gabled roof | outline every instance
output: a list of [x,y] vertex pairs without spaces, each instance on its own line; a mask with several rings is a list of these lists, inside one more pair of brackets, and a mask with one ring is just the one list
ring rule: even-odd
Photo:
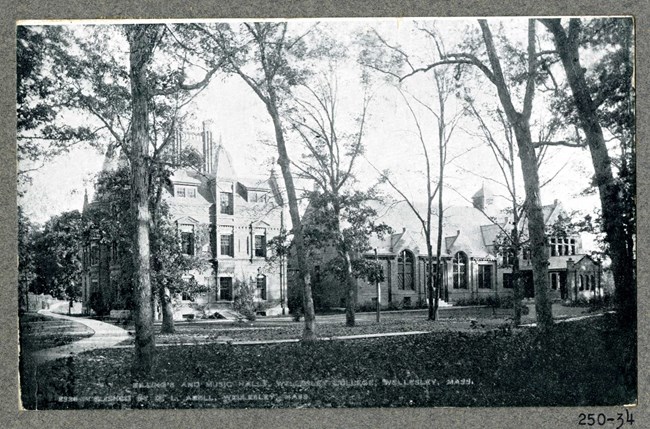
[[177,222],[179,224],[199,224],[199,221],[196,219],[190,216],[183,216],[181,217],[176,219],[175,222]]
[[219,179],[226,179],[235,180],[237,177],[230,154],[221,143],[221,138],[220,142],[216,149],[216,154],[214,158],[213,168],[212,171],[216,172],[216,177]]
[[183,169],[180,169],[175,171],[170,177],[170,181],[174,184],[191,185],[197,186],[202,183],[198,178],[192,177],[188,171]]
[[[590,256],[591,255],[585,254],[575,261],[575,265],[576,264],[580,263],[583,259],[589,259],[592,263],[597,264],[599,264],[600,263]],[[576,256],[581,256],[579,255],[573,255]]]

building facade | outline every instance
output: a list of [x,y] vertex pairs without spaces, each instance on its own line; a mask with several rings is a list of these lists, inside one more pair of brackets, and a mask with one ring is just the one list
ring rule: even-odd
[[[446,208],[442,218],[444,235],[441,255],[435,255],[433,271],[436,279],[437,259],[440,258],[442,271],[441,300],[445,303],[474,302],[491,297],[499,298],[512,295],[512,258],[498,253],[496,242],[501,230],[513,227],[507,218],[498,215],[492,195],[484,187],[473,196],[473,206]],[[384,281],[379,284],[381,305],[406,308],[426,305],[427,295],[428,256],[426,242],[421,224],[407,205],[402,202],[382,211],[377,221],[386,223],[396,232],[381,239],[371,239],[371,249],[364,257],[376,260],[382,268]],[[602,295],[604,291],[601,282],[601,264],[584,252],[580,235],[548,238],[550,294],[554,300],[574,300]],[[317,308],[343,307],[345,303],[345,291],[338,281],[322,270],[333,253],[325,251],[314,256],[312,271],[314,301]],[[523,279],[525,297],[534,298],[534,291],[530,251],[525,248],[518,256]],[[364,306],[376,305],[377,285],[358,278],[357,283],[357,304]],[[558,200],[542,208],[547,226],[553,225],[565,213]],[[435,253],[437,233],[434,229],[431,241]],[[436,225],[438,218],[434,216],[431,224]]]
[[[207,292],[196,295],[182,294],[173,297],[175,319],[191,319],[205,317],[226,317],[231,314],[234,300],[242,290],[253,290],[258,315],[281,315],[286,309],[286,268],[283,259],[272,257],[267,245],[284,227],[282,198],[273,170],[265,177],[254,172],[246,177],[236,174],[230,155],[223,145],[213,140],[212,123],[204,122],[201,132],[178,132],[170,149],[172,156],[178,156],[189,146],[202,155],[203,164],[199,170],[175,169],[163,193],[163,199],[167,202],[171,216],[176,227],[182,252],[205,261],[201,268],[185,272],[184,278],[192,280]],[[98,295],[115,311],[127,306],[119,294],[130,289],[114,254],[118,251],[102,241],[98,233],[91,233],[83,251],[83,299],[85,312],[89,312]],[[109,153],[104,168],[111,169],[127,161]],[[99,203],[85,201],[83,215],[88,215]]]

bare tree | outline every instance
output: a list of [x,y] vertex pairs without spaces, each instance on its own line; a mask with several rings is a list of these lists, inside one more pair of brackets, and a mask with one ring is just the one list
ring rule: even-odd
[[249,86],[264,105],[273,124],[278,159],[285,185],[292,224],[293,240],[298,268],[298,280],[302,290],[304,318],[303,340],[312,340],[316,339],[315,326],[315,317],[311,287],[311,280],[306,256],[306,252],[296,189],[292,172],[292,166],[285,138],[285,130],[282,117],[282,110],[286,99],[291,97],[291,89],[302,80],[302,75],[291,65],[291,60],[301,56],[301,48],[304,48],[303,36],[293,38],[289,36],[287,22],[254,22],[241,24],[240,31],[234,31],[227,25],[193,25],[194,29],[204,38],[206,44],[214,46],[216,52],[225,53],[230,71],[236,74]]
[[326,200],[333,219],[332,226],[335,244],[340,260],[344,263],[342,268],[346,291],[346,326],[355,326],[356,282],[353,273],[352,248],[343,231],[344,213],[350,200],[350,187],[355,181],[355,166],[364,149],[363,140],[368,108],[371,98],[366,89],[363,97],[361,110],[356,119],[356,129],[347,133],[339,122],[338,81],[337,76],[329,77],[325,76],[320,82],[313,85],[302,85],[309,97],[295,99],[297,108],[290,117],[293,130],[297,133],[306,150],[306,155],[294,164],[300,175],[314,181]]
[[528,226],[531,246],[538,326],[544,331],[553,325],[551,304],[548,294],[549,285],[548,272],[548,257],[546,246],[545,226],[541,206],[538,166],[534,143],[532,139],[530,121],[533,105],[537,72],[536,37],[535,20],[529,20],[527,55],[524,83],[524,93],[521,112],[516,109],[512,96],[494,40],[488,21],[480,18],[479,23],[482,34],[483,43],[487,53],[487,65],[474,52],[444,53],[439,60],[418,68],[411,66],[411,71],[399,78],[403,80],[419,73],[427,72],[443,65],[455,64],[460,66],[469,65],[481,71],[496,88],[498,97],[506,117],[513,128],[519,151],[519,157],[521,161],[526,195],[525,205],[529,221]]

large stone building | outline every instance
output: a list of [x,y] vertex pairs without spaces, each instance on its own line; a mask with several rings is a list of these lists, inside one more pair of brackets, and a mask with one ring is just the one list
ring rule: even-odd
[[[163,198],[168,204],[171,215],[177,227],[182,250],[186,254],[200,257],[206,261],[206,269],[185,272],[186,278],[194,280],[209,291],[195,296],[181,295],[174,297],[174,319],[206,317],[231,314],[233,301],[243,285],[254,289],[258,312],[263,315],[283,314],[286,306],[286,268],[283,260],[269,257],[267,243],[282,231],[284,219],[282,196],[273,171],[266,174],[252,168],[245,176],[236,174],[230,155],[223,145],[214,141],[210,122],[205,122],[200,132],[178,132],[170,151],[175,157],[190,145],[203,156],[204,163],[198,171],[185,169],[175,170],[163,192]],[[118,265],[115,246],[100,243],[99,232],[92,234],[83,250],[83,301],[85,310],[90,312],[91,302],[100,294],[112,309],[119,310],[124,301],[120,294],[129,289]],[[115,154],[108,153],[104,168],[111,169],[127,161]],[[98,203],[85,201],[83,215],[88,215]]]
[[[441,299],[448,303],[478,301],[482,298],[512,296],[512,261],[497,252],[495,242],[502,228],[512,228],[512,222],[501,215],[489,190],[482,187],[473,197],[473,206],[455,206],[446,208],[443,217],[444,235],[441,258],[443,274]],[[365,254],[366,258],[376,259],[382,267],[385,280],[380,285],[382,306],[411,307],[426,305],[427,247],[421,223],[404,202],[379,210],[378,220],[391,226],[395,232],[380,239],[373,237],[370,251]],[[575,300],[581,297],[589,298],[603,293],[600,264],[583,251],[580,235],[567,237],[549,237],[549,274],[552,299]],[[315,305],[320,308],[341,307],[345,305],[345,292],[337,280],[322,270],[333,253],[325,251],[317,254],[313,260],[313,290]],[[525,297],[534,297],[532,270],[529,249],[524,249],[518,256],[524,282]],[[357,282],[357,303],[361,305],[375,305],[377,297],[376,286],[359,278]],[[566,215],[559,200],[543,207],[545,225],[553,225],[561,215]],[[431,240],[435,252],[437,233],[435,228]],[[437,225],[437,218],[434,214],[433,225]]]

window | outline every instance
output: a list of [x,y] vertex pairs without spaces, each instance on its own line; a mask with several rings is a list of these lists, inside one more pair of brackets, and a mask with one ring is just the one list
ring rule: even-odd
[[513,265],[514,260],[514,256],[512,250],[508,249],[509,250],[505,250],[502,254],[502,267],[508,267]]
[[[437,270],[438,266],[437,265],[437,261],[433,261],[432,268],[432,283],[435,287],[435,283],[437,279]],[[425,273],[425,277],[428,282],[429,276],[429,261],[425,259],[424,267]]]
[[585,275],[585,281],[586,285],[585,286],[585,290],[588,291],[590,290],[590,277],[589,275]]
[[233,257],[234,255],[234,248],[233,244],[234,242],[234,238],[233,234],[229,234],[225,235],[220,235],[220,254]]
[[262,274],[258,274],[257,279],[257,289],[258,295],[261,300],[266,300],[267,298],[266,276]]
[[512,274],[510,273],[504,273],[503,276],[503,287],[506,288],[513,288],[513,283]]
[[90,258],[90,262],[91,266],[98,265],[99,263],[99,256],[100,258],[99,249],[100,251],[99,246],[95,245],[92,245],[91,248]]
[[491,289],[492,285],[492,265],[479,265],[478,278],[478,287],[485,289]]
[[580,291],[584,290],[584,278],[582,274],[579,277],[579,289]]
[[576,254],[576,239],[552,237],[549,240],[550,256],[567,256]]
[[257,257],[266,257],[266,237],[263,235],[257,235],[253,238],[255,238],[255,246],[254,255]]
[[591,291],[595,291],[596,287],[595,275],[591,275]]
[[111,244],[109,256],[111,262],[116,262],[118,258],[118,244],[116,241],[112,241]]
[[251,202],[266,202],[266,194],[265,192],[253,191],[249,191],[248,194],[248,201]]
[[551,238],[549,239],[550,251],[550,256],[557,256],[557,249],[556,240],[555,238]]
[[524,248],[522,254],[524,260],[530,260],[531,256],[531,253],[529,248]]
[[415,290],[414,273],[414,256],[409,250],[405,250],[400,253],[398,259],[398,289],[406,290],[405,289]]
[[196,187],[192,186],[175,186],[175,196],[181,198],[196,198]]
[[453,259],[453,289],[467,289],[468,286],[467,281],[467,256],[462,252],[457,252]]
[[190,255],[194,255],[195,253],[194,225],[186,224],[179,225],[181,244],[181,250],[183,254]]
[[219,292],[217,298],[219,300],[232,301],[233,297],[232,292],[232,287],[233,283],[231,277],[219,277]]
[[559,274],[557,273],[550,273],[551,285],[552,290],[556,290],[558,289],[559,279]]
[[220,192],[220,213],[222,214],[233,215],[233,196],[232,192]]

